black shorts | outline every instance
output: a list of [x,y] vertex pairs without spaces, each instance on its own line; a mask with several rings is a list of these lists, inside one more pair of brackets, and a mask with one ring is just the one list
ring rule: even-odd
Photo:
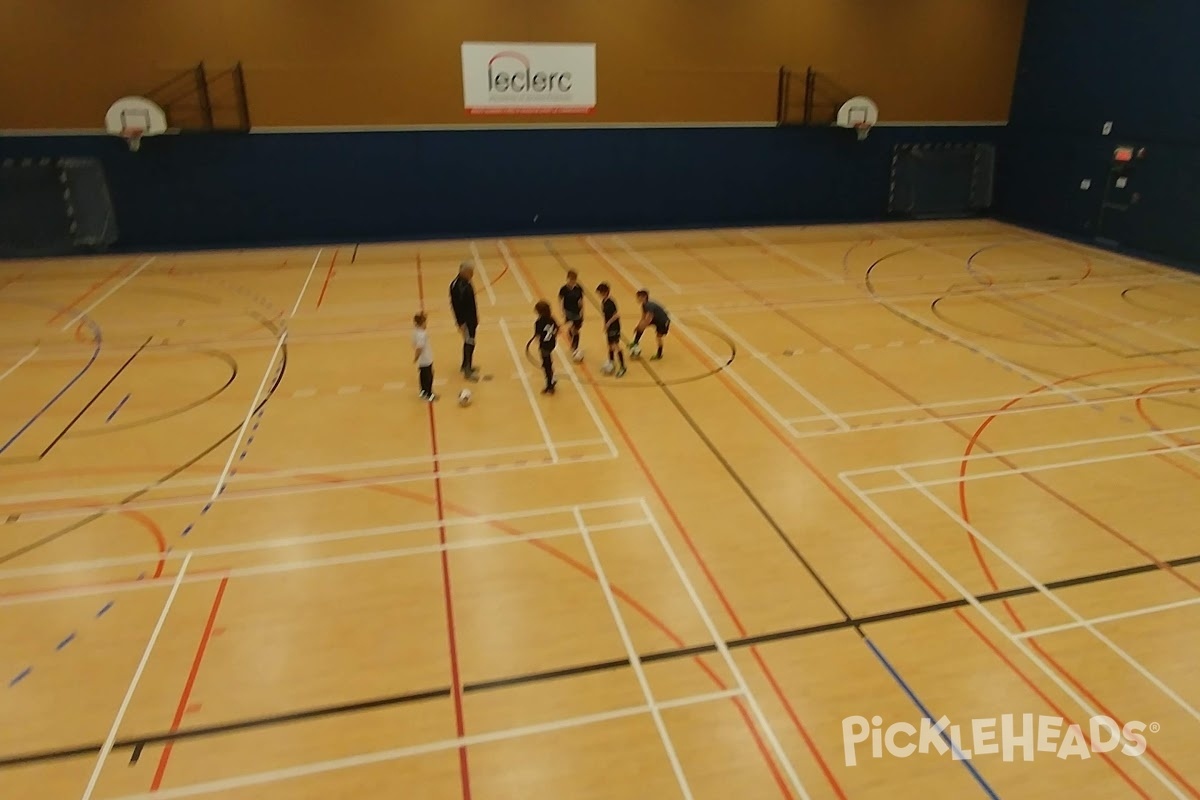
[[565,321],[569,324],[573,326],[576,330],[580,329],[583,323],[583,319],[582,314],[576,315],[571,315],[569,314],[565,316]]
[[658,336],[665,336],[668,334],[670,326],[670,320],[666,320],[662,322],[654,322],[653,325]]
[[606,329],[606,337],[609,344],[615,344],[621,342],[621,332],[619,328],[617,329]]

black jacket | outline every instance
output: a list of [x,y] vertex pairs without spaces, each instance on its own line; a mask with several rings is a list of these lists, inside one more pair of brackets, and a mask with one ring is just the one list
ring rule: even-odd
[[450,284],[449,293],[451,304],[457,325],[478,325],[478,316],[475,292],[471,283],[460,276],[456,276]]

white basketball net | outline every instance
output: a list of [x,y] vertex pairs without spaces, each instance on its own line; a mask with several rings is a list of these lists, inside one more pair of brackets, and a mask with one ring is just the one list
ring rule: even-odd
[[140,128],[123,128],[121,135],[126,141],[131,152],[136,152],[140,149],[140,144],[144,131]]

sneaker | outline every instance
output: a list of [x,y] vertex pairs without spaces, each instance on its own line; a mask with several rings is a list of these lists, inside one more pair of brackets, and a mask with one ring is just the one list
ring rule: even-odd
[[551,395],[555,394],[556,390],[555,385],[550,385],[542,390],[542,394],[547,395]]
[[439,399],[439,396],[435,393],[431,393],[424,398],[428,402],[433,402]]
[[615,376],[617,378],[623,377],[627,371],[625,367],[621,367],[616,371]]
[[664,359],[662,358],[664,357],[660,354],[654,354],[656,355],[652,356],[650,360],[655,361]]

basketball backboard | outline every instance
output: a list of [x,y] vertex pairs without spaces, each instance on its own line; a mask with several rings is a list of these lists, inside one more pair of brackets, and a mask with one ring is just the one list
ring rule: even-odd
[[109,134],[124,138],[132,151],[138,150],[142,137],[160,135],[167,131],[167,122],[165,113],[162,108],[152,101],[139,96],[127,96],[118,100],[111,105],[106,115],[106,127]]
[[870,130],[878,121],[878,108],[874,101],[865,96],[856,96],[845,102],[839,109],[837,119],[837,126],[845,128],[857,130],[859,140],[865,139]]

